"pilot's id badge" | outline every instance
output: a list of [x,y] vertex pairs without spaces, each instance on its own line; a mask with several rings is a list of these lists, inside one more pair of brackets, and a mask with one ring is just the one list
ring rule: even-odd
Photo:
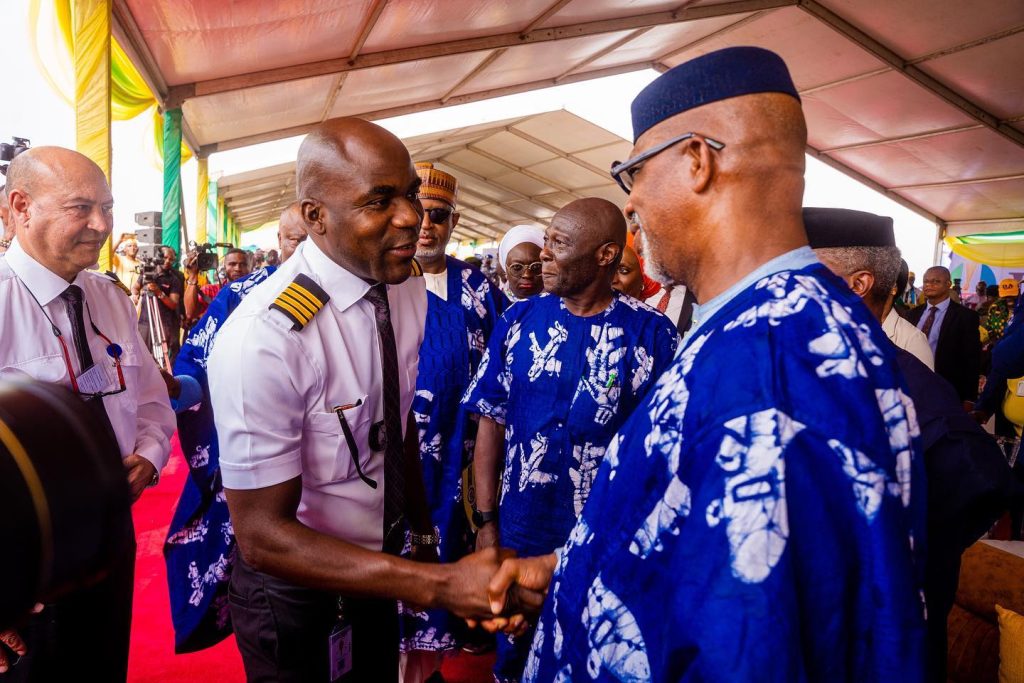
[[337,681],[352,670],[352,626],[342,623],[336,625],[329,637],[330,665],[330,681]]
[[1016,389],[1016,393],[1015,391],[1017,397],[1024,397],[1024,379],[1017,380]]

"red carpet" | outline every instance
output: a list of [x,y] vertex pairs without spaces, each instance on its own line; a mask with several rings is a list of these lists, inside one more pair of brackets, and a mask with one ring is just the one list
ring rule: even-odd
[[[129,682],[134,683],[213,681],[220,683],[238,683],[245,680],[242,663],[232,637],[213,648],[186,655],[175,655],[162,547],[188,469],[175,435],[172,444],[173,448],[170,462],[164,471],[159,485],[146,491],[133,510],[138,545],[129,672]],[[442,671],[448,683],[482,683],[493,680],[490,673],[494,655],[477,657],[462,655],[446,661]]]

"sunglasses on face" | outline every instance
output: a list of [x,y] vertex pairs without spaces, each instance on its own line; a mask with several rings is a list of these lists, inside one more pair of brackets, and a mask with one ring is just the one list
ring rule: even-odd
[[433,208],[431,209],[426,209],[425,214],[433,224],[443,224],[448,221],[454,210],[447,208]]
[[532,275],[536,275],[540,273],[542,269],[542,262],[534,262],[528,265],[520,263],[514,263],[508,266],[508,273],[517,277],[521,277],[527,269]]
[[[634,181],[634,176],[640,164],[667,149],[681,142],[698,136],[697,133],[690,132],[667,141],[623,162],[617,161],[613,162],[610,171],[611,176],[626,193],[630,194]],[[699,136],[708,146],[717,151],[721,150],[725,147],[724,143],[712,139],[705,136]]]

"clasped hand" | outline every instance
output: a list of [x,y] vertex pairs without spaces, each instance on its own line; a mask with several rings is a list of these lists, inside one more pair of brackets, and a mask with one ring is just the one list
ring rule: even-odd
[[[554,554],[539,557],[517,558],[512,550],[488,548],[464,558],[463,562],[485,561],[492,558],[499,563],[486,584],[486,600],[492,616],[481,618],[466,618],[470,627],[480,626],[490,632],[502,631],[520,636],[526,631],[531,621],[535,620],[543,605],[555,569],[556,561]],[[471,581],[466,589],[474,588]]]

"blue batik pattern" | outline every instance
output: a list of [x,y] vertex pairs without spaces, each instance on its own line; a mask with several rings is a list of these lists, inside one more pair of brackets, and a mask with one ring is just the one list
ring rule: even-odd
[[[481,272],[458,260],[447,257],[447,301],[429,292],[424,340],[420,350],[416,391],[412,409],[418,428],[424,482],[433,522],[440,536],[440,559],[444,562],[454,562],[472,551],[474,540],[465,511],[462,486],[463,471],[472,461],[478,418],[460,405],[460,399],[480,365],[489,339],[499,317],[508,305],[505,297]],[[443,610],[416,611],[402,607],[402,649],[409,650],[441,651],[459,647],[465,642],[466,628],[464,621]]]
[[207,360],[217,332],[246,295],[275,271],[277,267],[267,267],[223,287],[210,304],[206,312],[190,331],[175,361],[174,375],[190,375],[198,381],[203,392],[203,400],[196,408],[179,413],[177,417],[180,443],[190,471],[169,528],[164,547],[176,652],[192,652],[215,644],[232,633],[227,598],[227,588],[235,552],[235,540],[220,476],[218,441],[208,395]]
[[612,440],[578,523],[559,555],[550,595],[538,625],[524,678],[530,681],[920,681],[924,679],[924,618],[921,591],[924,518],[923,462],[917,456],[918,426],[892,351],[878,323],[844,284],[818,263],[765,276],[727,302],[690,337],[645,402]]
[[[613,435],[653,388],[658,377],[671,362],[679,341],[675,326],[667,317],[628,296],[616,294],[605,312],[589,317],[574,316],[557,296],[543,295],[513,304],[499,322],[481,366],[463,401],[469,409],[504,424],[506,455],[500,491],[499,530],[501,545],[526,555],[550,552],[564,543],[583,508]],[[499,638],[495,679],[505,682],[520,679],[530,640]]]

